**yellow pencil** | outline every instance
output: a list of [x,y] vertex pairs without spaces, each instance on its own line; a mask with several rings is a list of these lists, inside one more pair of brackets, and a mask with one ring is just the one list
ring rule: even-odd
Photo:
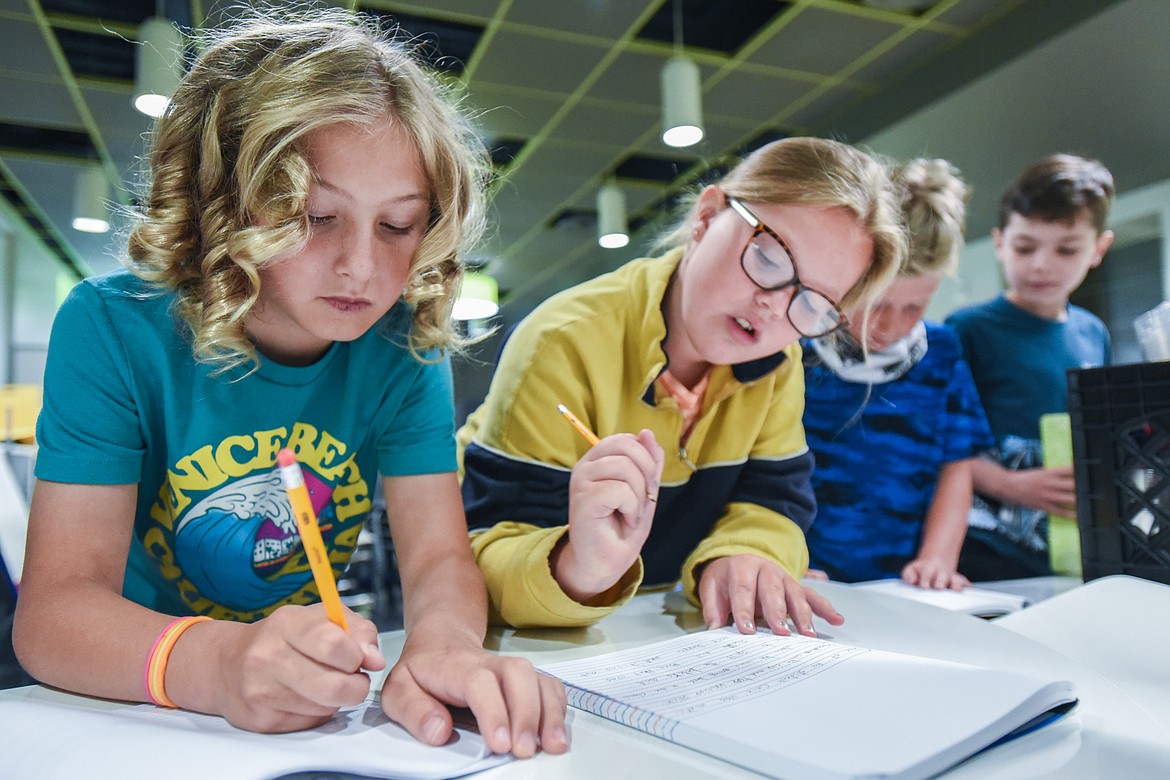
[[592,445],[598,444],[599,438],[587,427],[568,409],[562,404],[558,404],[558,409],[568,422]]
[[326,550],[300,466],[293,452],[286,448],[279,452],[277,458],[282,482],[288,496],[316,585],[327,615],[331,621],[344,630],[348,631],[343,609]]

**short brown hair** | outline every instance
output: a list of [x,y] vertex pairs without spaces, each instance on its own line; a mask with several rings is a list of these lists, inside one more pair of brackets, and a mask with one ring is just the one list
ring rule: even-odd
[[1108,169],[1099,161],[1068,154],[1056,154],[1035,162],[1021,174],[1001,199],[999,229],[1004,229],[1012,213],[1048,221],[1074,222],[1082,210],[1087,211],[1097,232],[1105,232],[1110,207],[1115,194],[1113,178]]

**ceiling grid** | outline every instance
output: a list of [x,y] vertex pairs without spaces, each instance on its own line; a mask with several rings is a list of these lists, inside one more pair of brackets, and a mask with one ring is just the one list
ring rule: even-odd
[[[903,114],[916,109],[904,77],[946,57],[963,40],[1010,24],[1012,12],[1045,0],[935,0],[916,13],[881,10],[861,0],[682,0],[684,50],[700,65],[706,137],[695,147],[674,150],[660,142],[659,73],[676,48],[671,36],[674,0],[433,0],[414,2],[344,0],[338,4],[403,21],[404,33],[424,40],[449,78],[456,79],[498,164],[499,178],[493,200],[493,229],[472,260],[485,264],[500,281],[506,310],[517,316],[563,286],[615,266],[632,255],[597,248],[593,220],[597,187],[615,173],[628,203],[631,223],[651,233],[683,190],[766,139],[800,134],[837,135],[833,118],[895,92]],[[138,186],[149,121],[131,108],[134,39],[138,23],[156,10],[155,0],[0,0],[0,170],[9,180],[4,201],[30,221],[30,229],[77,275],[105,271],[116,263],[118,231],[101,237],[79,233],[70,228],[73,182],[83,167],[99,160],[123,203]],[[164,0],[169,16],[199,26],[220,21],[232,4],[221,0]],[[87,139],[93,155],[46,149],[44,141],[58,131]],[[1044,29],[1012,30],[1014,46],[1022,34],[1039,43],[1052,33]],[[951,78],[974,80],[984,71],[972,69]]]

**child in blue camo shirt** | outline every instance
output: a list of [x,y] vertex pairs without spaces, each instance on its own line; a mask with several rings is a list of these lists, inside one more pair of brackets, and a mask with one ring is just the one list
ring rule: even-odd
[[809,445],[816,459],[813,481],[818,513],[807,534],[810,557],[810,578],[861,581],[899,577],[919,587],[960,589],[969,583],[957,570],[972,493],[971,459],[990,444],[990,434],[956,336],[945,327],[922,319],[943,275],[954,271],[961,248],[967,187],[945,160],[917,159],[892,171],[892,178],[901,188],[910,244],[907,260],[896,279],[871,309],[867,322],[861,312],[851,313],[849,330],[805,343],[806,397],[804,421]]

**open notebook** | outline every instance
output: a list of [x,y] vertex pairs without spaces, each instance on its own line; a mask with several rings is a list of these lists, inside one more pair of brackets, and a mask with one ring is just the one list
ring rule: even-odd
[[831,780],[877,779],[916,780],[933,776],[993,744],[1058,717],[1076,704],[1071,682],[846,645],[802,636],[781,637],[764,631],[750,636],[728,628],[691,634],[637,648],[542,666],[566,683],[571,706],[776,778]]

